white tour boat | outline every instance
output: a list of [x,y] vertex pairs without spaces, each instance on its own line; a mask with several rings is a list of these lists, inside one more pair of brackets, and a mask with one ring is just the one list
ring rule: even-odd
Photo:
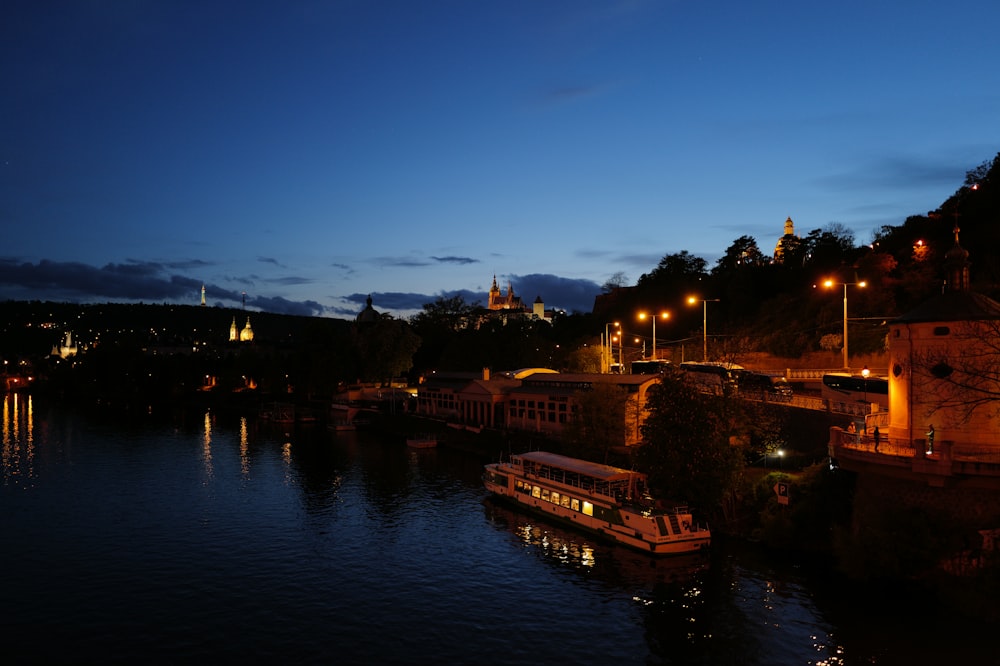
[[710,544],[710,529],[695,523],[688,507],[658,508],[647,493],[646,476],[641,473],[546,452],[530,452],[511,456],[510,460],[486,464],[484,479],[485,488],[496,496],[546,516],[562,519],[562,523],[572,525],[642,551],[655,554],[684,554],[701,551]]

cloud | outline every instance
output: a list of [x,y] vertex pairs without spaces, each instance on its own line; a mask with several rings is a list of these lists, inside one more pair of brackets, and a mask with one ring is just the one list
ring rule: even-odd
[[[190,260],[169,261],[162,263],[165,267],[176,270],[185,270],[209,268],[216,264],[202,260],[192,259]],[[131,259],[128,261],[137,261]]]
[[258,262],[265,263],[269,263],[275,266],[283,268],[285,267],[277,261],[277,260],[273,258],[260,256],[257,259]]
[[[373,306],[376,310],[408,313],[422,310],[424,304],[433,302],[439,297],[427,294],[408,292],[375,292],[370,294],[373,300]],[[367,303],[368,293],[353,293],[342,298],[349,302],[356,303],[358,307],[354,312],[355,315]]]
[[282,297],[254,297],[247,303],[269,313],[303,316],[320,316],[328,311],[328,308],[315,301],[310,300],[302,301],[291,301]]
[[595,297],[600,293],[600,285],[591,280],[567,278],[549,274],[535,274],[505,276],[505,281],[511,282],[516,295],[519,295],[529,306],[537,297],[541,297],[547,310],[554,308],[574,312],[588,312],[592,310]]
[[480,260],[468,257],[463,257],[449,256],[441,257],[431,256],[431,259],[443,263],[452,263],[464,265],[478,263],[480,263]]
[[296,276],[288,276],[284,277],[263,279],[262,281],[274,284],[288,286],[292,286],[309,284],[313,284],[315,280],[309,278]]
[[923,159],[906,156],[894,156],[863,164],[859,168],[818,179],[817,184],[826,187],[833,187],[844,190],[918,190],[930,187],[944,187],[963,182],[968,168],[968,164],[960,164],[957,160],[952,164],[945,164],[939,157]]
[[427,260],[405,257],[377,257],[371,261],[381,267],[422,267],[432,265]]
[[[98,302],[104,300],[146,302],[166,301],[194,304],[200,302],[201,286],[205,285],[206,297],[218,301],[237,303],[242,302],[242,293],[180,274],[171,274],[162,263],[133,261],[125,263],[112,263],[97,267],[78,262],[58,262],[47,260],[31,263],[8,257],[0,259],[0,289],[3,297],[22,300],[47,300],[71,302]],[[315,301],[292,301],[279,297],[258,297],[248,302],[266,311],[287,314],[320,315],[327,309]],[[291,284],[300,284],[304,278],[284,278]]]
[[[591,280],[566,278],[548,274],[530,274],[521,276],[515,275],[504,275],[502,281],[505,285],[509,282],[513,287],[515,295],[520,296],[525,304],[530,307],[537,297],[541,297],[547,309],[560,309],[570,312],[591,312],[595,298],[600,292],[600,286]],[[356,315],[364,306],[369,295],[373,298],[373,307],[381,312],[392,311],[403,317],[422,311],[424,305],[442,299],[461,297],[467,304],[485,306],[488,300],[488,292],[460,289],[441,291],[435,294],[408,292],[389,292],[355,293],[342,297],[345,301],[356,304],[356,309],[336,310],[341,314]]]

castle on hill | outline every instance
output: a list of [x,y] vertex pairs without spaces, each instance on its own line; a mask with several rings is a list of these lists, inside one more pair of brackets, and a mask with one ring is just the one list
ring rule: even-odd
[[525,304],[520,296],[515,295],[512,284],[509,280],[506,292],[502,291],[498,285],[495,273],[488,295],[488,301],[487,308],[492,312],[499,312],[505,314],[512,313],[518,313],[545,321],[551,321],[551,313],[546,313],[542,299],[539,295],[530,307]]

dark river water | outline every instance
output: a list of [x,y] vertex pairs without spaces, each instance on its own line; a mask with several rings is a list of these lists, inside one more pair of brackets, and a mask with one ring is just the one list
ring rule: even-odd
[[777,559],[750,546],[717,541],[707,559],[657,560],[542,523],[488,500],[481,484],[483,456],[449,448],[411,450],[402,439],[369,433],[332,433],[320,426],[292,429],[259,424],[254,416],[202,414],[125,420],[89,417],[32,401],[28,395],[4,397],[0,500],[0,655],[5,663],[28,663],[615,664],[999,664],[996,631],[948,613],[929,600],[846,585],[820,570]]

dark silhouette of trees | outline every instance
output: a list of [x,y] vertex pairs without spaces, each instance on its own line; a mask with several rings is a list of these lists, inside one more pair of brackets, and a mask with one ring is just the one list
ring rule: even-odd
[[575,396],[577,407],[564,429],[563,440],[578,457],[599,462],[608,463],[608,456],[613,449],[623,447],[625,443],[626,408],[628,395],[626,390],[610,381],[595,382],[590,390],[577,392]]
[[736,486],[744,463],[745,454],[739,438],[733,439],[739,432],[739,422],[729,411],[743,401],[729,400],[725,397],[700,392],[675,372],[666,376],[647,393],[648,416],[641,428],[643,442],[636,454],[638,466],[649,475],[650,484],[660,497],[689,502],[700,511],[710,513],[718,510]]

